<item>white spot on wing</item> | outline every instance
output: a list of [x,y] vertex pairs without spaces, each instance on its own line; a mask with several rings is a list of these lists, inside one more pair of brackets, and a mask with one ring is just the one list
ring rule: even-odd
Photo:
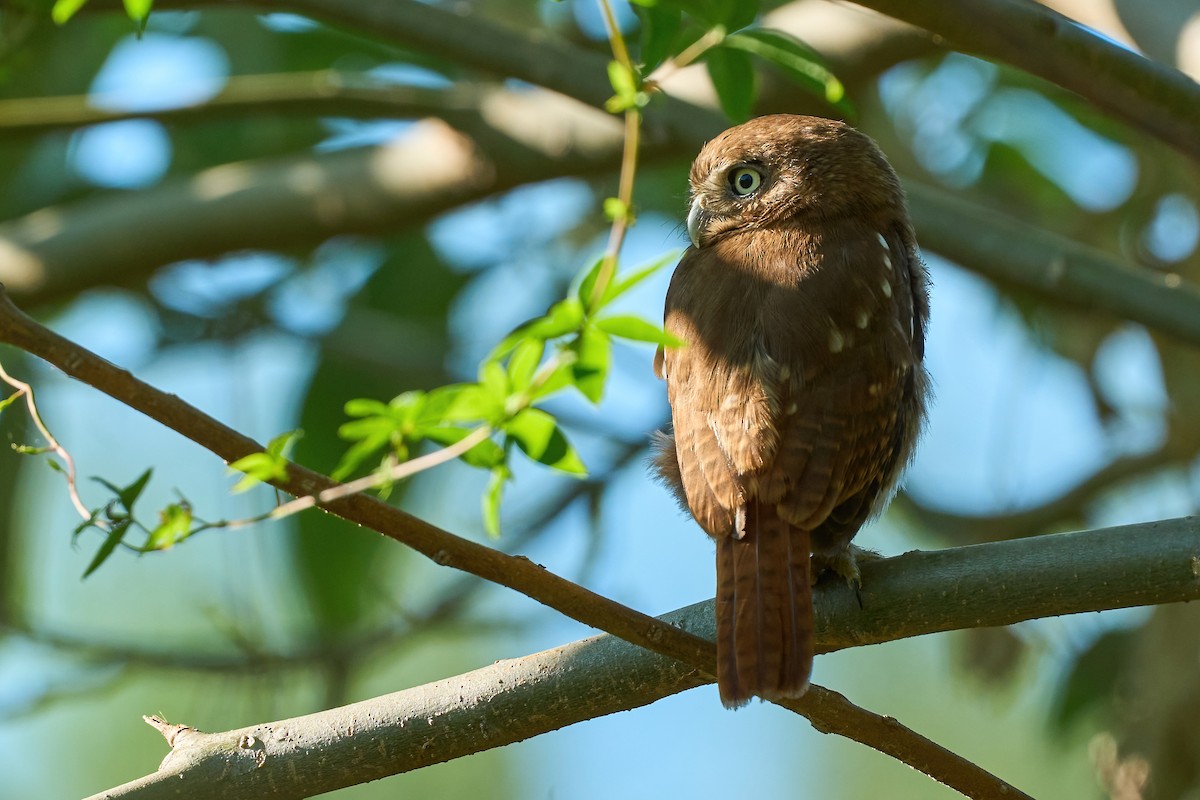
[[859,329],[865,330],[869,324],[870,318],[870,313],[865,309],[860,309],[857,313],[856,320],[856,324]]
[[889,298],[892,297],[893,292],[891,282],[885,278],[881,283],[881,289],[885,297]]
[[829,348],[831,353],[838,353],[842,351],[845,345],[845,338],[841,332],[836,328],[831,328],[829,336]]

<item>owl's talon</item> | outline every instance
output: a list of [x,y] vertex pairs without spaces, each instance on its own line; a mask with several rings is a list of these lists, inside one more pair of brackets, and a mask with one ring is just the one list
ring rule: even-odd
[[859,567],[859,561],[870,561],[883,557],[877,552],[850,544],[844,549],[830,556],[814,554],[813,561],[814,568],[813,573],[815,578],[826,571],[832,572],[838,575],[858,594],[861,584],[861,575]]

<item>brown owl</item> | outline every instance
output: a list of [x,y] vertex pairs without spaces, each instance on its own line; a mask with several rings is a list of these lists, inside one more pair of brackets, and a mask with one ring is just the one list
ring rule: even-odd
[[755,696],[772,699],[800,696],[808,687],[813,655],[812,580],[828,568],[856,583],[859,574],[849,542],[866,520],[884,508],[913,452],[924,418],[929,381],[922,358],[929,301],[927,272],[919,256],[898,178],[871,139],[843,123],[808,116],[772,115],[729,129],[706,145],[692,165],[688,230],[692,243],[674,273],[666,299],[665,328],[686,345],[660,351],[654,367],[668,385],[674,435],[660,437],[656,468],[716,544],[718,680],[722,704],[736,708]]

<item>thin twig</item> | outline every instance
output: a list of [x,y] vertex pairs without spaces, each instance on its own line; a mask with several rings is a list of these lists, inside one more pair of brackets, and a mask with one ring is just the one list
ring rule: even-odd
[[[624,110],[624,140],[618,190],[619,210],[614,216],[601,266],[592,290],[589,304],[593,307],[598,305],[615,275],[620,252],[633,215],[633,199],[635,178],[637,169],[641,122],[641,109],[635,106]],[[629,55],[626,45],[608,0],[598,0],[603,13],[615,59],[633,76],[639,74]]]
[[51,433],[41,417],[35,399],[33,387],[13,377],[6,372],[2,364],[0,364],[0,379],[15,389],[17,395],[23,395],[30,417],[46,442],[48,449],[60,458],[63,462],[68,491],[72,504],[82,519],[89,520],[93,517],[91,512],[83,502],[78,492],[75,463],[70,454]]

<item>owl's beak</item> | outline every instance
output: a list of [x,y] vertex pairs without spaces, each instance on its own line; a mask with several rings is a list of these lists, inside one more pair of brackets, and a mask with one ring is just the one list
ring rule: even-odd
[[687,226],[689,237],[693,245],[697,248],[701,247],[700,238],[701,229],[706,221],[706,215],[698,197],[692,200],[687,220]]

